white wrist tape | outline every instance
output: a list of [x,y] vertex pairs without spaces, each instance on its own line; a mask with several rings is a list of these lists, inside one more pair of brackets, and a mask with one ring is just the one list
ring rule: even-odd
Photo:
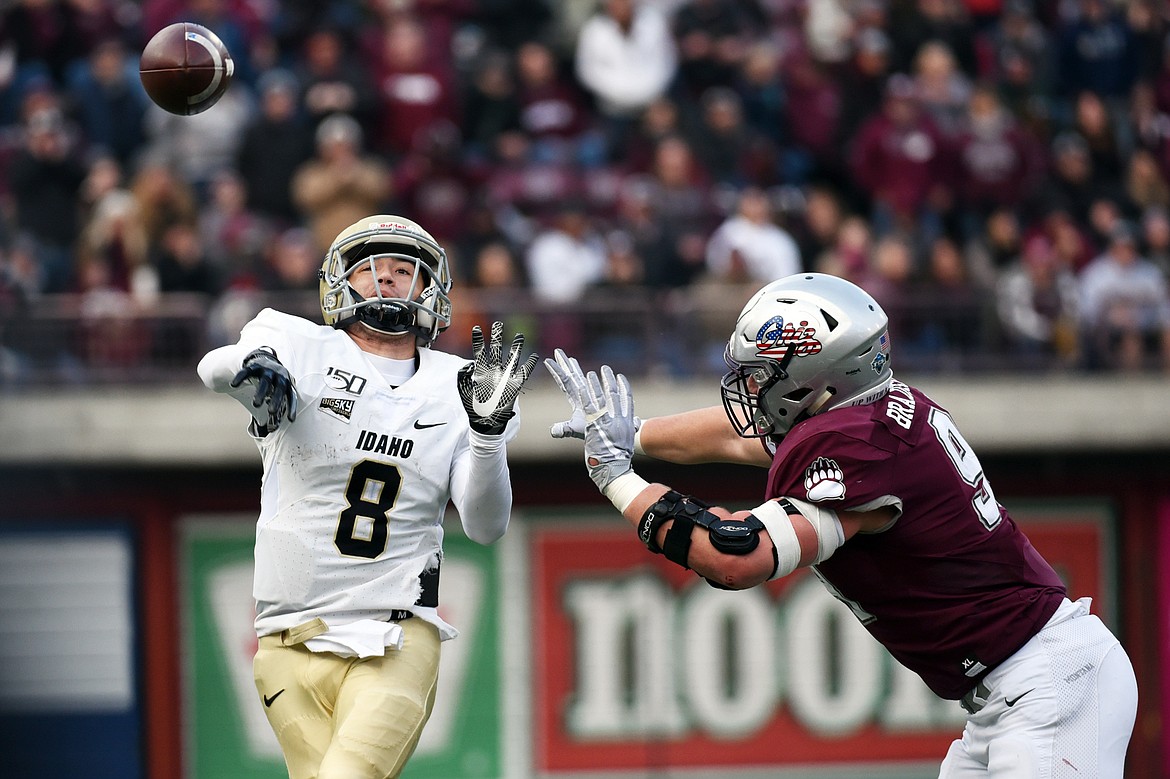
[[647,455],[641,443],[640,433],[640,429],[634,432],[634,444],[633,453],[636,455]]
[[641,492],[650,484],[636,474],[633,470],[629,470],[611,481],[602,492],[620,512],[624,513],[626,509]]
[[[793,572],[800,565],[801,547],[791,520],[779,500],[771,500],[751,511],[764,524],[775,546],[777,555],[777,567],[770,579],[780,578]],[[815,504],[793,498],[784,498],[811,524],[818,541],[818,549],[813,564],[819,563],[829,558],[844,541],[843,529],[835,512]]]

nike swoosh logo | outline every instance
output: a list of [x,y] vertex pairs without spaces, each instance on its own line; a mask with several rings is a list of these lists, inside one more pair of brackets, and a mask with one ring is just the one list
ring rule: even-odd
[[276,699],[286,690],[282,688],[282,689],[277,692],[270,697],[268,696],[263,696],[263,701],[266,708],[271,706]]
[[1017,703],[1036,688],[1031,689],[1013,699],[1009,699],[1005,698],[1005,702],[1008,707],[1013,707]]
[[422,423],[418,420],[415,420],[413,427],[416,429],[421,430],[435,427],[447,424],[446,422],[432,423],[428,423],[426,424]]

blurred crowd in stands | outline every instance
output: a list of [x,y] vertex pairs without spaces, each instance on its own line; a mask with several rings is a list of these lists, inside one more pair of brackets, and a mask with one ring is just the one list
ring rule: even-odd
[[[0,348],[19,359],[24,312],[69,298],[84,312],[149,311],[182,292],[213,311],[208,340],[234,340],[244,309],[231,302],[286,296],[315,303],[316,271],[335,233],[362,216],[378,212],[407,214],[433,233],[452,258],[457,320],[442,345],[457,352],[472,320],[483,315],[528,315],[540,350],[598,338],[613,355],[642,359],[621,331],[712,328],[718,344],[747,295],[762,283],[804,269],[838,274],[865,286],[890,312],[899,361],[987,348],[1016,362],[1083,370],[1170,370],[1170,6],[1162,0],[195,0],[0,0]],[[194,117],[171,116],[149,103],[137,76],[137,54],[153,32],[174,21],[195,21],[216,32],[236,59],[235,82],[217,106]],[[591,308],[626,313],[585,328],[569,314]],[[108,329],[97,337],[107,350],[118,339]]]

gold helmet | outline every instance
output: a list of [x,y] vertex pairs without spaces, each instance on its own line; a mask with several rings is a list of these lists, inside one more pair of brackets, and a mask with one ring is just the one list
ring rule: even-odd
[[[338,329],[343,329],[356,322],[376,330],[389,333],[413,333],[420,346],[427,346],[450,324],[451,304],[448,294],[452,285],[447,255],[431,235],[410,219],[392,215],[373,215],[360,220],[342,231],[327,252],[320,273],[320,300],[324,323]],[[391,258],[413,263],[415,268],[409,298],[386,297],[377,289],[373,298],[364,298],[350,285],[349,278],[356,268],[380,258]]]

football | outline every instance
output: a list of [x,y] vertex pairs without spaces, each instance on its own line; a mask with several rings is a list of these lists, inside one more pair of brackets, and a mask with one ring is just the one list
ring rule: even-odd
[[140,57],[140,78],[146,92],[157,105],[171,113],[181,115],[194,115],[210,109],[223,95],[231,83],[235,65],[230,54],[217,36],[204,26],[190,22],[179,22],[161,29],[149,40]]

